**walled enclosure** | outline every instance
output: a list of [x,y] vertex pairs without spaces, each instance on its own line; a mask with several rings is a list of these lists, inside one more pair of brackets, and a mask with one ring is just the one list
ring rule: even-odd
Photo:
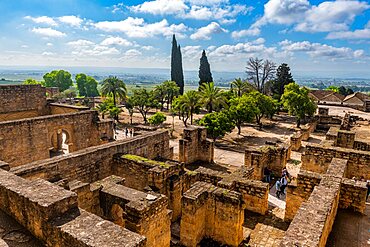
[[183,134],[183,139],[180,139],[179,146],[179,161],[186,164],[190,164],[196,161],[213,162],[214,152],[214,144],[212,140],[207,139],[207,131],[205,127],[198,127],[190,126],[192,127],[185,128]]
[[18,119],[35,117],[44,115],[48,114],[47,104],[46,97],[46,88],[39,85],[0,85],[0,122],[5,121]]
[[17,166],[37,160],[46,159],[50,157],[50,151],[54,149],[58,144],[58,139],[61,140],[58,136],[63,130],[67,135],[67,143],[69,147],[69,151],[72,152],[92,146],[101,145],[104,141],[113,139],[113,130],[112,121],[100,121],[96,111],[84,111],[75,113],[37,117],[33,118],[12,121],[0,122],[0,159],[10,164],[11,167]]

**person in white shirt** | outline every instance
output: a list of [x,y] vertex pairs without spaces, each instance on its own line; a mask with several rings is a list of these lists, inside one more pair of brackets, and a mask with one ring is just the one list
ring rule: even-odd
[[281,193],[285,195],[285,188],[287,187],[288,181],[286,176],[283,176],[280,181],[281,185],[281,189],[280,187]]

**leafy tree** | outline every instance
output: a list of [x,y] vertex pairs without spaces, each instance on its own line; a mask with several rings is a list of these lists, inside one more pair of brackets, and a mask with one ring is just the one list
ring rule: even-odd
[[176,83],[180,89],[181,96],[184,92],[184,78],[182,64],[182,60],[181,47],[177,43],[175,35],[173,35],[172,45],[171,64],[171,81],[177,82]]
[[254,109],[255,109],[254,113],[257,124],[261,127],[262,127],[261,119],[265,116],[271,116],[275,113],[277,109],[277,105],[276,104],[272,98],[257,91],[255,91],[248,94],[247,97],[250,103],[253,104]]
[[262,59],[256,58],[250,58],[248,62],[247,63],[246,72],[249,77],[248,79],[252,80],[257,90],[262,93],[266,94],[267,88],[265,84],[274,77],[276,65],[272,61],[268,60],[263,61]]
[[334,92],[339,93],[339,88],[336,86],[330,85],[332,86],[327,87],[325,90],[333,91]]
[[155,114],[148,119],[149,123],[153,125],[159,125],[166,121],[166,115],[164,113],[160,112],[156,112]]
[[300,127],[301,121],[303,119],[307,116],[313,116],[315,112],[317,107],[313,100],[308,96],[310,90],[305,87],[300,88],[298,84],[294,83],[291,83],[286,86],[283,94],[281,99],[284,107],[288,110],[290,114],[296,116],[297,122],[297,127]]
[[278,68],[276,74],[276,79],[272,81],[272,92],[275,98],[279,100],[280,100],[281,96],[284,92],[284,87],[290,83],[294,82],[294,81],[290,72],[290,68],[287,63],[282,63]]
[[207,58],[205,50],[204,51],[203,49],[202,56],[200,59],[199,77],[200,81],[199,82],[199,86],[202,86],[203,83],[209,83],[213,82],[212,74],[211,72],[210,65]]
[[21,84],[26,85],[32,85],[43,84],[41,82],[34,80],[36,79],[29,78],[27,79]]
[[108,105],[108,111],[110,118],[115,119],[118,123],[119,121],[119,115],[122,111],[121,108],[118,107],[113,104],[109,104],[111,105]]
[[222,112],[215,112],[207,114],[201,119],[200,119],[199,123],[201,126],[205,126],[207,130],[207,135],[213,139],[215,141],[217,138],[222,137],[228,132],[231,132],[234,128],[235,126],[233,122],[230,118],[225,112],[221,111]]
[[144,88],[140,88],[140,89],[133,90],[133,96],[130,97],[130,101],[133,106],[139,111],[142,116],[145,123],[147,123],[147,115],[150,110],[150,109],[154,108],[158,106],[158,102],[155,100],[154,93],[153,91],[148,91],[148,90]]
[[110,77],[104,80],[103,83],[101,90],[103,96],[109,96],[113,98],[113,104],[116,105],[116,99],[118,98],[122,99],[122,100],[126,98],[127,94],[127,91],[125,83],[121,80],[115,76],[114,77]]
[[77,89],[73,87],[71,87],[69,88],[65,90],[63,90],[65,91],[60,94],[62,94],[64,98],[68,98],[70,99],[70,103],[73,104],[73,100],[76,96],[77,98]]
[[154,93],[155,97],[160,104],[161,110],[162,111],[163,111],[164,105],[165,101],[166,103],[166,98],[167,94],[166,87],[164,84],[160,84],[155,86]]
[[47,73],[43,76],[45,86],[48,87],[58,87],[60,92],[62,92],[66,90],[71,86],[73,85],[73,82],[71,78],[71,74],[69,72],[62,70],[54,70],[53,72]]
[[244,81],[240,78],[236,78],[235,80],[231,82],[231,91],[235,93],[238,97],[240,97],[245,93],[246,93],[250,92],[254,90],[253,86],[248,82],[246,81]]
[[221,90],[219,87],[215,87],[214,82],[209,82],[211,83],[203,83],[200,87],[200,89],[199,94],[204,105],[210,114],[211,112],[212,114],[213,109],[218,106],[221,105],[225,105],[225,99],[222,95]]
[[130,118],[130,123],[132,126],[132,120],[134,112],[134,106],[132,101],[130,97],[125,103],[125,107],[127,110],[129,114]]
[[100,103],[97,107],[98,110],[102,115],[103,120],[105,117],[105,113],[106,115],[109,111],[110,106],[113,105],[113,100],[110,98],[105,99],[102,103]]
[[85,96],[87,95],[86,90],[86,84],[87,78],[86,74],[80,73],[82,74],[77,74],[75,77],[75,79],[79,93],[80,96]]
[[253,103],[250,98],[246,95],[242,95],[244,96],[234,98],[230,100],[229,114],[230,118],[234,123],[238,129],[238,133],[240,136],[241,132],[241,126],[243,123],[252,122],[252,121],[256,114],[257,109],[255,107]]
[[201,100],[198,92],[196,91],[188,91],[183,95],[179,96],[174,102],[173,106],[175,111],[179,112],[179,116],[183,121],[185,126],[187,126],[187,120],[190,116],[190,123],[193,124],[193,114],[199,112],[201,105]]
[[80,73],[82,74],[77,74],[75,78],[77,86],[79,93],[80,96],[93,97],[95,97],[99,95],[99,93],[97,87],[98,83],[93,77]]
[[180,88],[177,86],[176,82],[172,81],[164,81],[163,84],[165,88],[166,93],[167,93],[166,97],[167,101],[167,110],[169,109],[169,105],[172,105],[172,100],[173,102],[174,97],[178,96],[180,92]]
[[338,90],[338,94],[339,93],[342,95],[346,96],[354,93],[354,92],[351,88],[347,87],[347,88],[343,86],[340,86]]

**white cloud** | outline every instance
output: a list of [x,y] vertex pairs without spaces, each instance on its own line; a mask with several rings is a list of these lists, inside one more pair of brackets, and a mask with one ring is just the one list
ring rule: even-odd
[[43,16],[37,17],[26,16],[25,19],[27,19],[31,20],[36,23],[39,24],[45,24],[51,26],[56,26],[58,25],[54,20],[53,18],[47,16]]
[[46,45],[49,46],[53,46],[53,43],[48,42]]
[[132,46],[133,44],[133,43],[127,40],[120,37],[111,37],[107,38],[101,42],[101,45],[108,46],[112,45],[127,46]]
[[52,37],[63,37],[67,35],[64,33],[51,28],[33,28],[31,31],[35,33],[43,36]]
[[199,59],[201,56],[201,46],[184,46],[186,47],[182,47],[182,54],[184,59]]
[[43,51],[42,56],[52,56],[56,54],[52,52],[51,52],[44,52]]
[[251,26],[253,27],[258,27],[270,23],[274,24],[293,25],[296,31],[309,32],[327,32],[348,30],[349,26],[353,22],[355,17],[364,11],[370,8],[369,4],[363,1],[353,0],[347,0],[327,1],[323,2],[316,6],[311,6],[308,0],[269,0],[264,7],[264,16]]
[[223,3],[225,4],[229,3],[229,0],[188,0],[186,1],[194,5],[198,5],[209,6],[223,4]]
[[210,40],[212,35],[214,34],[228,32],[228,31],[222,28],[218,23],[214,22],[213,22],[208,25],[204,27],[199,28],[196,32],[191,35],[190,38],[194,40]]
[[156,49],[152,46],[142,46],[141,49],[148,51]]
[[179,12],[183,12],[189,8],[182,0],[156,0],[152,1],[147,1],[142,4],[130,7],[131,10],[135,12],[148,13],[157,15],[172,14],[178,14]]
[[131,49],[129,50],[128,50],[124,53],[124,57],[129,58],[137,57],[143,54],[139,51],[135,49]]
[[233,31],[232,33],[232,37],[236,39],[241,38],[247,36],[256,36],[260,35],[260,29],[258,28],[251,28],[253,29],[249,29],[237,31]]
[[26,45],[21,45],[21,48],[28,48],[30,46]]
[[82,46],[90,46],[95,44],[94,42],[87,40],[81,39],[79,40],[73,41],[66,43],[71,46],[77,46],[75,47]]
[[66,24],[70,25],[74,27],[80,27],[81,23],[82,25],[83,20],[80,18],[76,16],[70,15],[72,16],[63,16],[58,18],[59,21]]
[[348,31],[332,32],[328,34],[326,38],[329,39],[370,39],[370,28],[366,28],[368,29],[361,29],[352,31]]
[[346,47],[336,47],[325,44],[317,43],[312,43],[308,41],[297,42],[293,42],[288,40],[285,40],[279,43],[284,51],[291,52],[305,52],[312,57],[324,57],[332,59],[341,59],[345,58],[350,59],[355,57],[357,58],[365,54],[363,50],[355,50],[355,51],[350,48]]
[[120,32],[124,33],[129,37],[141,38],[145,38],[152,37],[160,35],[167,37],[171,36],[175,33],[179,38],[184,37],[184,33],[189,28],[182,23],[177,25],[178,24],[173,24],[169,25],[168,21],[165,19],[159,22],[151,23],[145,23],[143,18],[138,18],[128,17],[127,19],[120,21],[106,21],[100,22],[93,24],[97,29],[107,32]]

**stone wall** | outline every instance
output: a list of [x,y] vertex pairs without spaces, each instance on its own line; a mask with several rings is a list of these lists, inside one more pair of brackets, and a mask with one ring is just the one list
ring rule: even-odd
[[46,87],[46,94],[47,98],[53,98],[54,96],[59,94],[60,92],[58,87]]
[[204,238],[207,237],[219,242],[228,246],[239,246],[243,239],[243,234],[244,210],[240,193],[216,187],[211,184],[203,182],[197,182],[185,193],[182,199],[182,215],[180,227],[180,240],[183,245],[187,247],[196,247],[199,242]]
[[6,121],[39,116],[44,115],[48,113],[46,106],[46,89],[40,85],[0,85],[0,121]]
[[89,108],[84,106],[77,106],[64,104],[54,103],[49,103],[48,105],[49,113],[52,115],[63,114],[80,112],[81,111],[85,111],[89,110]]
[[355,177],[359,178],[363,176],[366,179],[370,179],[370,152],[345,148],[329,146],[325,146],[318,144],[310,143],[306,145],[306,149],[302,156],[302,164],[301,169],[322,173],[326,173],[325,172],[332,159],[333,158],[337,158],[344,159],[348,160],[348,164],[347,177],[350,178]]
[[357,212],[364,213],[365,212],[366,202],[366,197],[367,191],[366,182],[363,182],[345,178],[343,178],[342,181],[341,185],[340,196],[339,207],[341,208],[348,209],[352,209],[352,210]]
[[314,132],[317,126],[318,122],[315,120],[311,123],[309,123],[303,126],[302,126],[300,131],[298,131],[291,136],[290,139],[291,150],[296,151],[297,151],[301,148],[302,144],[302,141],[306,141],[309,139],[310,135],[310,134]]
[[214,144],[212,140],[207,139],[207,133],[206,128],[202,127],[190,126],[192,127],[185,128],[183,134],[183,139],[179,139],[179,161],[186,164],[190,164],[197,161],[202,161],[210,163],[213,162],[214,152]]
[[124,227],[133,232],[143,235],[147,238],[147,246],[158,246],[169,247],[171,238],[170,226],[171,224],[171,211],[167,209],[168,203],[168,199],[164,195],[153,193],[150,194],[127,187],[115,183],[116,177],[108,177],[99,182],[102,186],[100,193],[100,206],[102,209],[104,217]]
[[290,158],[290,154],[291,148],[290,143],[283,143],[275,146],[271,145],[267,145],[257,148],[252,147],[245,150],[245,160],[244,165],[247,167],[254,167],[253,175],[253,179],[259,180],[263,180],[263,171],[266,166],[276,174],[280,174],[282,169]]
[[290,246],[325,247],[327,239],[331,231],[337,212],[340,193],[341,179],[344,175],[346,170],[347,162],[346,160],[338,159],[333,159],[327,173],[322,178],[319,185],[315,187],[307,202],[303,202],[296,215],[290,225],[280,245],[281,247]]
[[[17,166],[38,160],[50,158],[50,151],[55,149],[58,145],[56,140],[63,130],[67,136],[67,143],[69,147],[69,151],[72,152],[92,146],[98,145],[102,143],[102,138],[113,139],[113,131],[106,133],[100,133],[99,126],[99,119],[97,111],[82,111],[84,112],[39,117],[12,121],[0,122],[0,159],[9,163],[12,167]],[[106,125],[112,127],[112,122],[105,122]]]
[[3,170],[0,170],[0,209],[7,213],[16,220],[36,237],[44,242],[46,246],[61,247],[86,247],[91,246],[111,247],[128,246],[133,247],[140,246],[146,246],[146,239],[142,236],[92,214],[78,208],[76,194],[54,185],[42,179],[37,179],[32,181],[23,179]]
[[169,145],[169,135],[167,131],[156,131],[158,132],[148,133],[141,136],[109,143],[98,146],[91,147],[69,154],[31,163],[21,166],[12,168],[11,171],[16,174],[25,178],[33,179],[38,178],[42,178],[54,182],[65,178],[67,181],[78,180],[90,183],[104,178],[113,174],[112,172],[113,156],[116,154],[134,154],[152,159],[160,157],[166,159],[172,159],[172,154]]

